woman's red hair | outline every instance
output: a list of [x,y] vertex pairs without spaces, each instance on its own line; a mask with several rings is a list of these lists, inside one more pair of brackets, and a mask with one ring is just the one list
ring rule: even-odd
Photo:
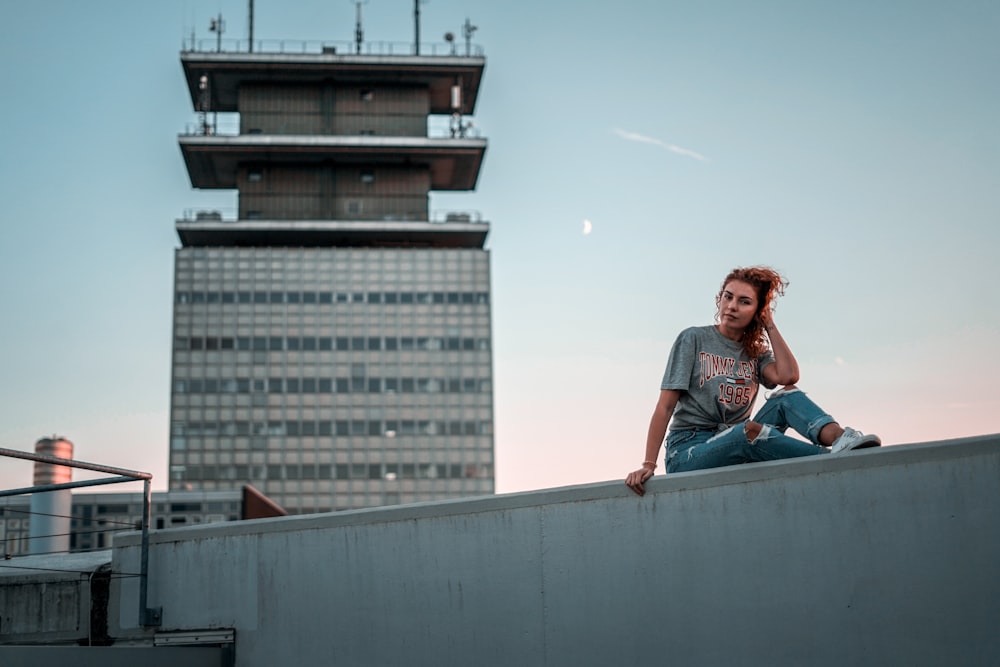
[[726,286],[733,280],[749,284],[754,288],[758,301],[758,306],[754,318],[744,331],[740,344],[747,355],[755,359],[768,351],[769,345],[760,315],[765,308],[773,308],[775,299],[783,294],[788,282],[782,275],[772,268],[764,266],[734,268],[726,277],[716,297],[717,307],[721,302],[721,298]]

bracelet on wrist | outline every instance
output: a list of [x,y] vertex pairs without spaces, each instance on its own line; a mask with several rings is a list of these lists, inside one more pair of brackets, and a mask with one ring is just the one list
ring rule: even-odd
[[646,460],[648,461],[643,461],[642,466],[643,468],[651,470],[655,470],[658,464],[654,461],[650,461]]

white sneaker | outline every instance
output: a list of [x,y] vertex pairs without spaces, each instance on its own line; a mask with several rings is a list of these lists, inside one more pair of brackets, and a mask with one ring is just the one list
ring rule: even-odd
[[866,435],[852,428],[846,427],[842,435],[832,444],[831,449],[832,454],[858,449],[877,447],[881,445],[881,441],[879,437],[871,434]]

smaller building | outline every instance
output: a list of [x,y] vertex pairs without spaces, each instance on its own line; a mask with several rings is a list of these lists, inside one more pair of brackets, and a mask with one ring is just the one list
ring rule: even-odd
[[[152,493],[151,528],[155,530],[174,527],[286,515],[284,510],[249,484],[241,489],[222,491],[190,491],[184,490]],[[140,491],[115,493],[82,493],[72,495],[70,552],[81,552],[111,548],[113,533],[142,529],[143,495]],[[26,555],[30,550],[30,526],[32,514],[29,496],[0,497],[0,541],[4,557]]]

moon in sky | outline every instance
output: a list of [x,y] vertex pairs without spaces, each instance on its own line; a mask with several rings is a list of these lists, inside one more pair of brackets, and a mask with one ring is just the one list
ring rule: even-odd
[[588,235],[591,233],[593,226],[589,219],[585,219],[583,222],[583,227],[582,232],[584,235]]

